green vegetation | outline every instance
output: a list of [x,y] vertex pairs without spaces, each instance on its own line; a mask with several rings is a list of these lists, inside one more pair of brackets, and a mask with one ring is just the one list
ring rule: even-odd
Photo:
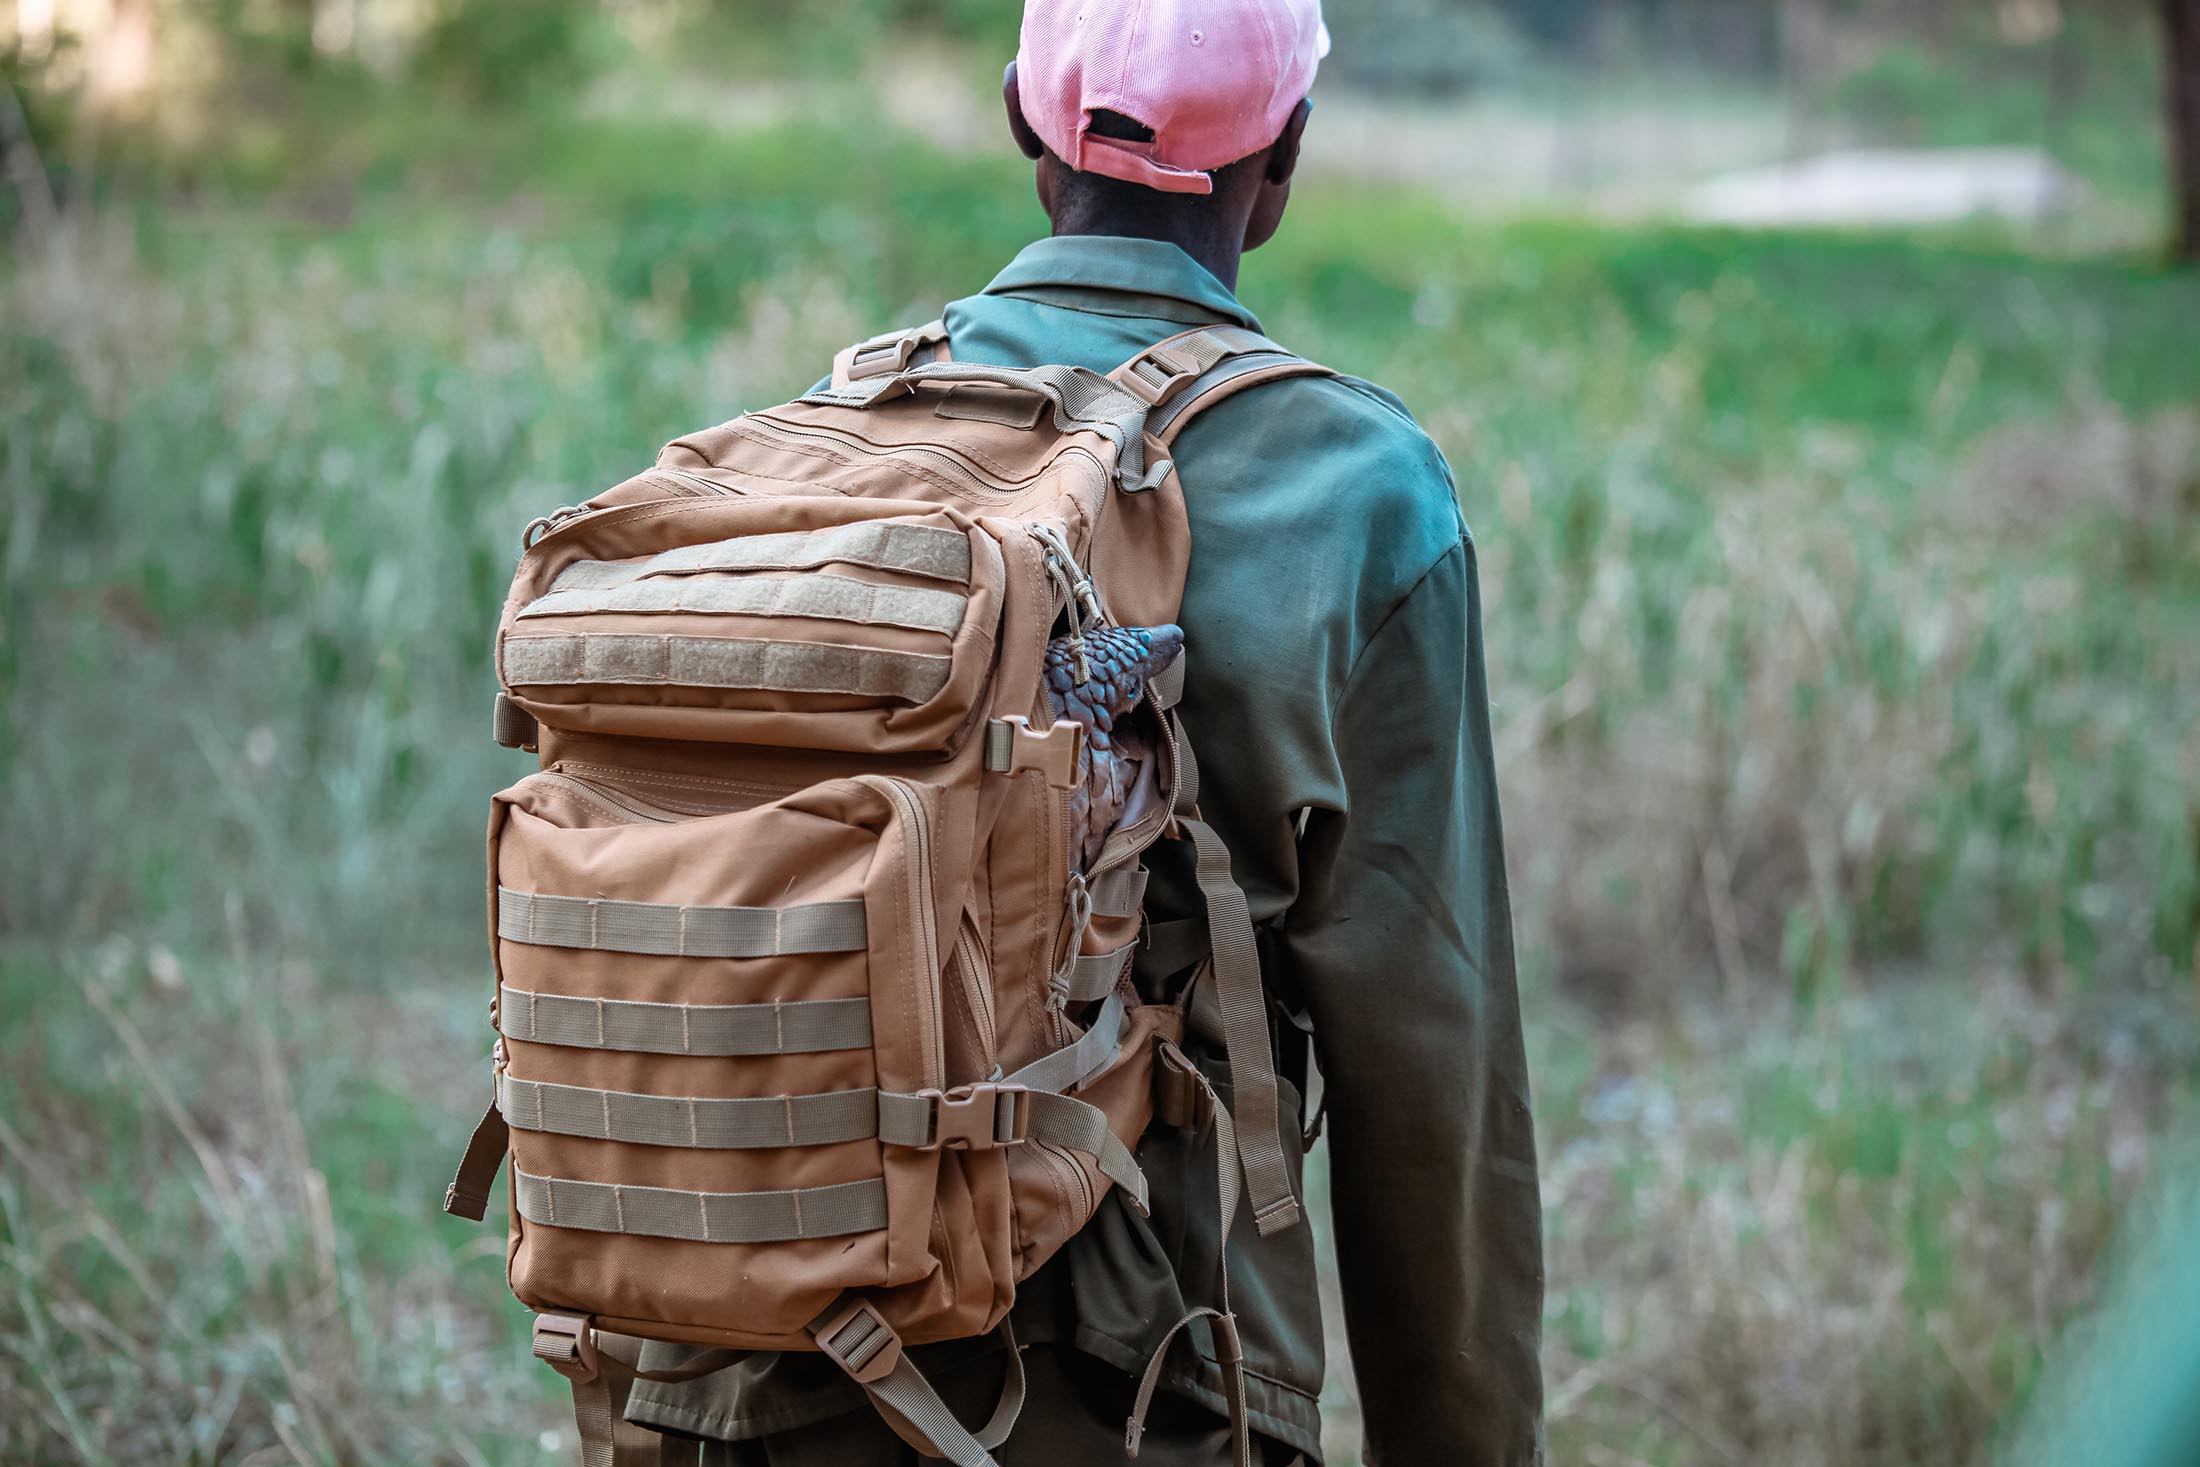
[[[2200,696],[2200,280],[2120,259],[2050,261],[1961,241],[1759,236],[1464,219],[1417,196],[1312,180],[1242,288],[1274,333],[1403,393],[1452,457],[1484,558],[1495,711],[1548,1180],[1554,1461],[1944,1463],[1972,1458],[2034,1382],[2052,1332],[2089,1300],[2104,1242],[2191,1098]],[[816,97],[822,127],[505,104],[460,77],[430,106],[328,94],[280,130],[245,118],[215,146],[130,153],[129,180],[0,264],[0,1420],[0,1457],[13,1460],[536,1461],[557,1421],[554,1385],[518,1342],[496,1234],[435,1217],[446,1168],[486,1093],[479,834],[485,795],[522,765],[489,745],[487,642],[524,521],[623,476],[673,433],[796,391],[839,345],[969,290],[1042,224],[1020,167],[902,138],[851,87]]]

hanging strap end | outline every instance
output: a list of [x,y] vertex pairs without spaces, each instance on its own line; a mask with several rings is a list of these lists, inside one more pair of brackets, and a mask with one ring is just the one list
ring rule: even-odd
[[1302,1219],[1302,1210],[1297,1199],[1288,1194],[1255,1211],[1254,1219],[1258,1233],[1263,1237],[1292,1228]]
[[590,1383],[598,1377],[600,1365],[591,1316],[551,1313],[537,1315],[533,1332],[532,1353],[577,1385]]
[[464,1189],[455,1180],[446,1189],[442,1204],[442,1212],[471,1221],[479,1222],[486,1216],[487,1194]]

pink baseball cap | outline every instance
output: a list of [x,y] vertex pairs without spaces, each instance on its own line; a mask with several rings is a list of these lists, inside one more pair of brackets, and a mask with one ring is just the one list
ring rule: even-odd
[[[1296,104],[1306,95],[1330,42],[1317,0],[1026,0],[1017,63],[1019,99],[1025,118],[1049,149],[1076,170],[1094,172],[1169,192],[1205,194],[1214,186],[1209,172],[1250,155],[1276,141]],[[1152,142],[1123,141],[1090,133],[1092,113],[1116,112],[1153,131]]]

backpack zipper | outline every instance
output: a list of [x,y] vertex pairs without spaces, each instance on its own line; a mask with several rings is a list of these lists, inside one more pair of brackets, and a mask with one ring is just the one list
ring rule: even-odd
[[[754,784],[705,776],[692,776],[656,771],[635,771],[614,766],[574,760],[558,760],[550,766],[550,770],[633,799],[646,800],[653,808],[691,816],[702,816],[746,810],[794,792],[797,787]],[[683,798],[678,802],[662,796],[653,798],[636,790],[635,786],[665,785],[679,791]]]
[[1067,1174],[1076,1193],[1082,1204],[1081,1215],[1088,1219],[1097,1207],[1097,1199],[1093,1194],[1091,1185],[1082,1168],[1066,1150],[1046,1142],[1031,1142],[1036,1151],[1047,1158],[1058,1179],[1063,1173]]
[[934,900],[933,860],[928,816],[914,788],[907,781],[889,776],[857,776],[858,782],[884,790],[895,803],[903,818],[910,849],[910,896],[920,940],[918,971],[915,976],[922,1021],[920,1048],[925,1088],[945,1088],[943,1024],[939,990],[941,966]]
[[975,491],[994,496],[1022,492],[1032,481],[1013,482],[992,473],[958,452],[942,446],[917,443],[882,445],[836,430],[812,426],[797,427],[756,413],[737,420],[737,431],[753,432],[758,436],[802,440],[821,446],[838,462],[851,465],[861,459],[915,455],[939,462],[953,480]]
[[989,1075],[998,1070],[997,1029],[990,965],[987,960],[973,920],[967,912],[963,915],[954,950],[954,961],[980,1031],[981,1056]]
[[602,783],[567,773],[561,768],[554,766],[538,773],[534,778],[575,789],[602,804],[631,817],[628,823],[680,824],[697,817],[690,814],[651,804]]
[[688,470],[666,465],[655,465],[649,472],[661,478],[669,478],[685,486],[683,493],[695,497],[726,496],[744,496],[748,491],[724,484]]

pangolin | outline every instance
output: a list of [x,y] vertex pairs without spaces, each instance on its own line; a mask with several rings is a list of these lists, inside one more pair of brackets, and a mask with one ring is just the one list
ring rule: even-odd
[[1086,730],[1070,799],[1072,869],[1088,869],[1126,808],[1144,760],[1152,756],[1149,737],[1127,724],[1120,732],[1116,723],[1136,705],[1150,679],[1162,672],[1181,652],[1184,638],[1179,626],[1168,624],[1151,627],[1099,627],[1081,635],[1087,676],[1079,678],[1076,639],[1064,636],[1049,641],[1045,669],[1046,686],[1055,717],[1073,720]]

